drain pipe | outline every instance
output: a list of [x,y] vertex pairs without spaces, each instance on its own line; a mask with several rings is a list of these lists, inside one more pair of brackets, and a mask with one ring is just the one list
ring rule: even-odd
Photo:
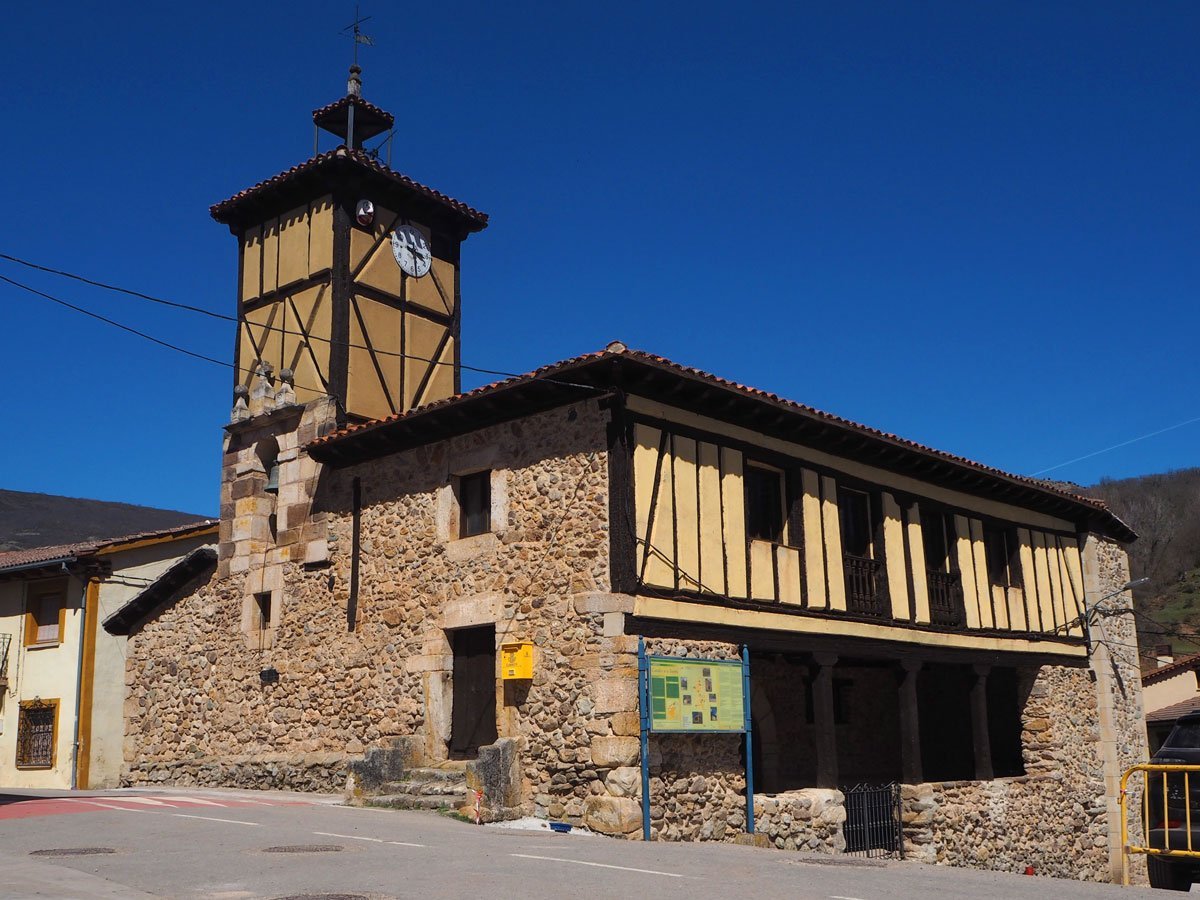
[[79,649],[77,659],[76,682],[76,694],[75,699],[72,760],[70,789],[78,790],[79,753],[80,749],[80,723],[83,686],[83,667],[87,630],[87,616],[88,594],[95,576],[88,576],[82,579],[83,587],[80,617],[79,640]]

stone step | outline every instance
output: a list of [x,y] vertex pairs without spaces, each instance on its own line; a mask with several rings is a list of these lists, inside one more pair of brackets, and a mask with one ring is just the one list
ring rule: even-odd
[[368,797],[363,800],[364,805],[368,806],[401,809],[426,809],[430,810],[444,808],[457,809],[466,803],[466,793],[439,795],[419,795],[407,793],[397,793]]
[[395,782],[388,782],[382,785],[379,792],[383,794],[407,794],[429,796],[466,794],[467,788],[465,783],[460,779],[453,781],[414,781],[410,780]]
[[411,782],[443,781],[448,782],[463,782],[465,778],[465,767],[446,768],[438,766],[436,767],[419,767],[405,770],[403,780]]

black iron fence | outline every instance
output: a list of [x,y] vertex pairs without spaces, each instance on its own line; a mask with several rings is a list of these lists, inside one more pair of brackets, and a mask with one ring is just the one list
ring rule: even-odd
[[846,818],[842,828],[846,844],[845,853],[868,857],[902,857],[903,849],[901,786],[895,782],[884,785],[871,785],[861,784],[843,789],[845,798]]

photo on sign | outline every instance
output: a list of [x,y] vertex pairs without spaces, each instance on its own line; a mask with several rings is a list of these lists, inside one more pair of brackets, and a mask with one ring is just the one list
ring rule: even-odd
[[714,706],[710,707],[710,711],[709,718],[711,722],[717,720],[718,714],[718,707]]
[[702,676],[708,678],[711,674],[711,669],[707,667],[701,669]]
[[680,686],[681,690],[688,690],[688,681],[686,677],[680,677]]
[[713,692],[713,683],[711,678],[705,677],[705,690],[709,692]]
[[708,699],[710,703],[717,703],[717,695],[714,693],[708,693]]
[[701,711],[694,711],[692,714],[692,723],[696,725],[702,725],[704,721],[703,714]]
[[684,706],[688,706],[692,705],[692,697],[690,694],[686,694],[682,697]]

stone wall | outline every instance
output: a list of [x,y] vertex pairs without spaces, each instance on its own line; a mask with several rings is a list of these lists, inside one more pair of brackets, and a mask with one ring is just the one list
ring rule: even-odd
[[1055,666],[1020,672],[1029,694],[1022,715],[1022,747],[1026,775],[989,781],[945,782],[904,787],[905,856],[927,862],[1017,872],[1032,864],[1038,874],[1101,881],[1107,880],[1107,827],[1097,734],[1097,703],[1087,669]]
[[[498,733],[519,740],[526,811],[583,821],[589,797],[617,797],[604,785],[615,769],[637,765],[636,640],[622,633],[631,598],[608,595],[607,412],[592,400],[340,470],[326,470],[303,481],[311,518],[321,524],[322,536],[296,531],[286,503],[276,544],[264,537],[258,524],[265,474],[254,444],[271,436],[256,418],[235,426],[244,434],[226,468],[231,521],[243,510],[250,521],[225,525],[222,565],[212,579],[141,627],[131,640],[127,673],[126,781],[343,789],[347,761],[402,735],[422,735],[426,762],[446,758],[452,700],[452,629],[494,623],[498,640],[532,640],[537,648],[533,682],[497,684]],[[456,540],[447,508],[452,474],[493,469],[493,530],[487,534]],[[244,628],[246,598],[265,589],[275,593],[271,640],[256,643]],[[360,584],[353,624],[349,621],[354,478],[361,484]],[[277,435],[282,481],[289,485],[312,465],[292,433]],[[288,411],[271,415],[295,428],[297,417]]]

